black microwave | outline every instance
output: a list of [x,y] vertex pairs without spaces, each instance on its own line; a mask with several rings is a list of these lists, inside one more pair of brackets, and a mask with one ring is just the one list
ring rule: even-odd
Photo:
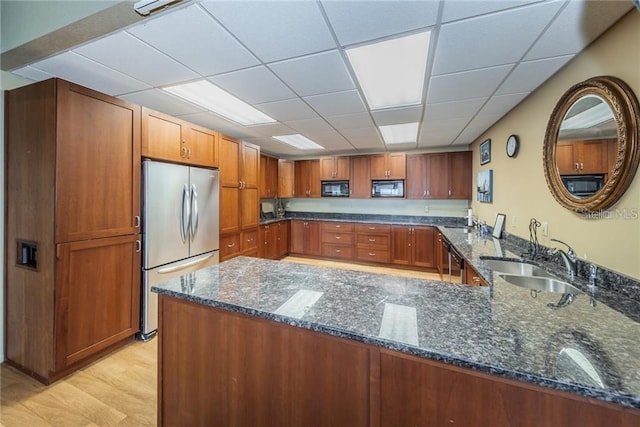
[[604,183],[604,175],[600,174],[593,174],[591,175],[562,175],[561,178],[566,189],[574,196],[582,198],[591,197],[603,187]]
[[404,180],[382,180],[378,181],[374,180],[372,183],[372,197],[379,197],[400,198],[404,198]]
[[321,197],[349,197],[349,181],[321,181]]

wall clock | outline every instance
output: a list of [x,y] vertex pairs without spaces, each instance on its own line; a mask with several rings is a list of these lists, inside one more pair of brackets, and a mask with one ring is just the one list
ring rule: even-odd
[[510,135],[507,140],[506,147],[506,152],[508,156],[512,158],[516,156],[518,152],[519,148],[519,139],[517,135]]

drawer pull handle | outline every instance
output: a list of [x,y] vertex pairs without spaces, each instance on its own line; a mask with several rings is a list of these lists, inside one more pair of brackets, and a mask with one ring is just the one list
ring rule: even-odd
[[374,256],[377,254],[369,252],[368,255],[370,256]]
[[340,253],[342,251],[340,249],[336,249],[335,251],[336,253]]
[[341,225],[335,225],[335,228],[341,228]]
[[368,227],[369,230],[374,230],[377,228],[375,227]]
[[368,238],[369,242],[374,242],[377,240],[374,238],[369,238],[369,240]]
[[340,238],[341,240],[341,236],[335,236],[335,238],[339,240]]
[[235,245],[235,241],[234,243],[228,244],[227,247],[229,248],[233,248]]

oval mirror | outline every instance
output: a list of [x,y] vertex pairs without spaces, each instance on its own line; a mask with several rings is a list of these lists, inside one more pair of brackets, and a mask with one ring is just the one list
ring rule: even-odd
[[561,97],[550,118],[545,135],[544,148],[544,167],[546,181],[554,198],[565,208],[581,213],[609,208],[624,194],[634,177],[640,160],[638,151],[639,121],[640,108],[637,99],[625,82],[613,77],[603,76],[593,78],[574,85]]

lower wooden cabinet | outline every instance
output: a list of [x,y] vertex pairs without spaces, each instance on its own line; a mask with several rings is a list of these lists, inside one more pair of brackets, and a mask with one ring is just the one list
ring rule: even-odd
[[322,254],[321,241],[321,221],[291,220],[290,253],[297,254],[315,256],[319,256]]
[[352,260],[354,256],[355,243],[354,224],[345,222],[323,222],[322,227],[322,234],[321,238],[322,244],[322,257],[336,258],[344,260]]
[[220,237],[220,260],[221,262],[232,258],[236,256],[240,255],[241,251],[240,240],[240,233],[233,233],[235,234],[225,235]]
[[483,279],[481,275],[474,269],[472,265],[465,261],[464,263],[465,267],[464,278],[464,283],[469,285],[478,286],[489,286],[489,283]]
[[356,259],[360,261],[389,264],[390,260],[391,226],[382,224],[356,224]]
[[392,241],[391,262],[394,264],[430,268],[436,268],[435,237],[435,228],[430,226],[392,226],[391,230],[392,236]]

